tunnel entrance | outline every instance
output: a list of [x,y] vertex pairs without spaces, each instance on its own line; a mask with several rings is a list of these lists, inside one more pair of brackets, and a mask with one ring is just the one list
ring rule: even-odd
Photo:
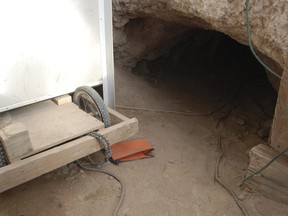
[[[119,43],[116,47],[116,64],[120,62],[118,88],[116,84],[116,94],[120,95],[116,108],[138,118],[141,126],[140,132],[149,139],[155,147],[156,158],[151,167],[163,166],[168,167],[159,173],[164,176],[169,176],[169,180],[177,176],[177,183],[184,179],[183,186],[186,190],[188,183],[193,182],[190,188],[209,180],[213,181],[214,173],[214,184],[218,172],[221,178],[240,199],[246,200],[246,192],[249,188],[243,181],[250,171],[249,163],[252,150],[256,148],[261,144],[269,144],[269,137],[277,99],[277,93],[271,83],[265,70],[255,58],[248,47],[220,32],[200,28],[183,26],[151,18],[136,18],[126,24],[125,29],[127,44],[126,48]],[[198,199],[204,188],[194,194]],[[167,184],[168,179],[162,179],[163,183]],[[210,188],[206,183],[205,188]],[[131,67],[131,73],[127,72]],[[185,180],[185,174],[189,175]],[[250,188],[249,194],[254,188]]]
[[[166,109],[184,112],[199,113],[199,115],[211,114],[220,115],[224,113],[229,113],[231,120],[239,126],[248,131],[250,129],[264,141],[267,142],[272,121],[277,98],[277,93],[268,80],[267,75],[264,69],[257,61],[252,54],[248,47],[239,43],[228,36],[219,32],[200,29],[193,29],[182,34],[168,52],[152,60],[141,59],[132,70],[133,73],[143,77],[155,87],[160,88],[169,93],[170,97],[180,102],[171,104]],[[254,145],[259,144],[260,140],[255,141]]]

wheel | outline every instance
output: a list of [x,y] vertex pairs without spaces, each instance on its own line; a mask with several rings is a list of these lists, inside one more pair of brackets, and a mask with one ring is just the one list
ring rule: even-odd
[[6,166],[7,164],[5,159],[4,150],[4,149],[1,143],[0,144],[0,167]]
[[106,106],[103,101],[101,97],[93,88],[87,86],[83,86],[76,89],[73,96],[73,102],[79,106],[79,108],[93,116],[99,120],[104,123],[105,127],[109,127],[111,124],[110,116]]

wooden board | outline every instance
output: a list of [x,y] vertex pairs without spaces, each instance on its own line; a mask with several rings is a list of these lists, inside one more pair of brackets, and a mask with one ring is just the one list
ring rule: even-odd
[[109,112],[112,124],[120,123],[120,122],[128,120],[130,118],[127,118],[127,117],[112,109],[108,107],[108,112]]
[[5,150],[6,159],[7,159],[9,163],[11,163],[21,159],[21,155],[22,156],[32,151],[33,151],[32,145],[31,142],[27,128],[21,123],[17,122],[19,123],[11,124],[10,124],[0,130],[0,139],[3,146]]
[[52,102],[51,100],[46,101],[24,107],[12,111],[8,111],[11,118],[12,124],[20,122],[24,124],[28,131],[31,140],[33,151],[24,156],[27,156],[47,149],[54,146],[76,138],[94,130],[97,130],[105,126],[104,124],[88,114],[78,108],[78,106],[73,103],[69,103],[59,106]]
[[271,141],[270,145],[274,148],[280,151],[282,151],[287,148],[288,148],[288,64],[286,64],[286,67],[282,75],[282,78],[278,94],[278,98],[276,106],[274,118],[271,133]]
[[[11,188],[28,181],[41,175],[48,172],[81,158],[100,150],[102,147],[96,140],[96,139],[90,136],[85,136],[75,140],[62,145],[43,152],[1,168],[0,169],[0,193]],[[111,145],[124,140],[134,135],[138,130],[138,120],[134,118],[109,127],[98,132],[103,135],[107,138]]]
[[63,96],[56,97],[52,99],[51,99],[55,104],[60,105],[61,105],[72,102],[72,97],[69,95],[61,95]]
[[[288,157],[285,155],[273,162],[269,167],[262,171],[259,175],[255,175],[255,176],[246,181],[246,185],[254,191],[281,202],[288,204]],[[250,163],[248,168],[247,177],[254,173],[268,163],[278,152],[270,147],[269,146],[261,144],[251,149],[250,154]]]

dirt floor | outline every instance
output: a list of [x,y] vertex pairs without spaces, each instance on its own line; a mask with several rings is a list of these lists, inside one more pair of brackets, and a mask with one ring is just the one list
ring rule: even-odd
[[[273,201],[260,194],[244,192],[241,183],[245,175],[249,159],[247,151],[256,145],[267,141],[264,133],[264,138],[259,138],[258,131],[271,124],[271,113],[275,104],[275,96],[267,82],[257,75],[248,79],[241,74],[240,68],[233,68],[228,65],[224,66],[220,64],[217,68],[189,67],[191,71],[176,74],[167,67],[160,68],[161,73],[152,74],[142,73],[134,74],[127,71],[120,66],[116,66],[116,98],[117,110],[129,117],[137,117],[140,123],[140,131],[134,138],[142,137],[148,140],[155,148],[155,158],[123,163],[118,166],[111,164],[104,164],[103,169],[112,171],[121,177],[126,186],[125,202],[120,211],[120,215],[132,216],[171,215],[243,215],[230,195],[225,189],[214,180],[215,165],[219,154],[218,148],[220,132],[224,149],[224,157],[219,166],[221,179],[231,188],[242,201],[250,215],[288,215],[288,206]],[[112,214],[120,195],[120,191],[118,182],[104,174],[79,170],[74,164],[61,168],[1,194],[0,199],[0,216],[31,216],[58,215],[77,216],[96,215],[107,216]],[[153,109],[168,110],[190,113],[186,115],[153,111],[146,111],[120,108],[121,106]],[[208,114],[213,111],[212,115],[200,116],[196,115]]]

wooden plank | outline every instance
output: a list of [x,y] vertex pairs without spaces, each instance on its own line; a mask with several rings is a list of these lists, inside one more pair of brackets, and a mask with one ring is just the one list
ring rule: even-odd
[[109,112],[112,124],[120,123],[120,122],[128,120],[130,118],[127,118],[127,117],[112,109],[108,107],[108,112]]
[[22,156],[33,150],[28,131],[22,123],[14,123],[16,124],[11,124],[1,129],[0,130],[0,136],[1,142],[5,150],[5,154],[7,158],[9,163],[11,163],[21,159],[21,155]]
[[104,124],[88,114],[78,108],[78,106],[73,103],[69,103],[58,106],[50,100],[46,101],[20,108],[9,112],[12,120],[12,123],[21,122],[23,123],[29,132],[31,143],[32,143],[33,151],[26,156],[42,151],[54,146],[86,134],[94,130],[97,130],[104,127]]
[[5,113],[0,113],[0,129],[3,128],[8,125],[11,124],[12,120],[11,117],[8,112],[3,112]]
[[124,140],[134,135],[138,130],[138,120],[135,118],[133,118],[128,120],[117,124],[107,128],[100,130],[99,129],[99,133],[108,137],[110,143],[114,143],[113,144]]
[[[28,181],[41,175],[48,172],[81,158],[100,150],[102,148],[95,138],[89,136],[85,136],[75,140],[35,155],[20,161],[18,161],[7,166],[0,168],[0,193],[18,185]],[[109,141],[111,145],[124,140],[135,134],[138,130],[138,123],[137,119],[132,119],[99,131],[99,133],[106,136]]]
[[282,75],[282,78],[278,94],[278,97],[275,112],[274,118],[271,131],[271,141],[270,145],[274,148],[280,151],[282,151],[287,148],[288,148],[288,62],[284,71]]
[[52,99],[51,99],[55,104],[60,105],[61,105],[72,102],[72,97],[69,95],[61,95],[63,96],[56,97]]
[[[285,155],[273,162],[269,167],[262,171],[259,175],[255,175],[255,176],[246,181],[246,185],[254,191],[262,194],[268,197],[281,202],[288,204],[288,157]],[[250,154],[250,163],[248,169],[247,176],[249,176],[257,171],[268,163],[279,151],[273,149],[269,146],[261,144],[251,149]]]

